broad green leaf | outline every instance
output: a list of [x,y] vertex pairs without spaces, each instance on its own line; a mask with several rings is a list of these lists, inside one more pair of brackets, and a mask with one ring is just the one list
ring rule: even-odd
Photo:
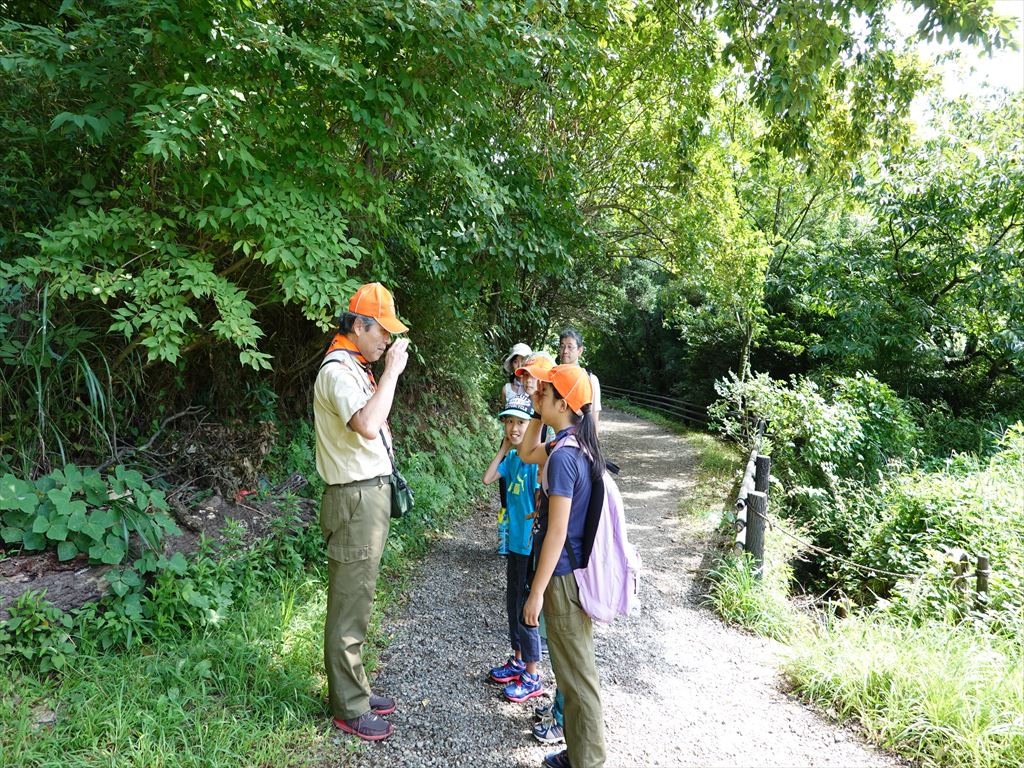
[[0,480],[0,510],[20,510],[27,513],[31,513],[35,511],[38,504],[38,497],[34,484],[16,478],[13,474],[7,473]]
[[62,541],[58,543],[57,548],[58,559],[61,561],[66,561],[72,559],[77,555],[79,550],[74,543],[67,541]]

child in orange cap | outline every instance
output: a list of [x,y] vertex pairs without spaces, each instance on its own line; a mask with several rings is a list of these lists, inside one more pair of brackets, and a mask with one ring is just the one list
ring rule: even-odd
[[[565,698],[565,738],[568,749],[545,756],[544,765],[553,768],[601,768],[606,761],[603,721],[591,618],[580,608],[579,593],[568,552],[571,547],[574,561],[584,567],[584,529],[592,491],[605,468],[592,409],[593,390],[587,371],[575,365],[561,365],[545,370],[537,368],[530,372],[542,382],[534,396],[534,406],[542,422],[556,431],[554,440],[546,445],[540,441],[541,423],[533,419],[523,440],[520,453],[524,462],[544,464],[536,541],[537,565],[522,615],[526,625],[537,624],[543,609],[554,672]],[[563,444],[570,435],[575,439],[572,444]]]

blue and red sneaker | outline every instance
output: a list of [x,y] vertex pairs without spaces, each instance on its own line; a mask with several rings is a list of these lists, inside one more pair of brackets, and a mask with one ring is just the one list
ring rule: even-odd
[[539,696],[543,695],[544,689],[539,673],[533,674],[523,671],[521,674],[518,682],[511,683],[504,688],[504,695],[508,700],[516,703],[520,703]]
[[525,669],[525,664],[511,655],[505,664],[497,667],[491,668],[489,672],[489,676],[490,680],[496,683],[509,683],[514,681],[518,681],[521,674]]

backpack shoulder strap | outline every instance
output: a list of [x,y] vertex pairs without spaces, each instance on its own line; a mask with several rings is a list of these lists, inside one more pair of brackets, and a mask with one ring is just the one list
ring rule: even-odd
[[[577,438],[571,433],[558,440],[549,442],[545,446],[548,457],[556,450],[563,447],[580,447]],[[545,462],[541,471],[540,480],[542,487],[546,493],[548,485],[547,478],[548,462]]]

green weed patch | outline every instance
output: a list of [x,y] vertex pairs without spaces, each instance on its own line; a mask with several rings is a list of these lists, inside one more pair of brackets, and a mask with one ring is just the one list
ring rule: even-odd
[[953,625],[936,622],[918,625],[874,615],[838,621],[818,635],[792,647],[792,656],[784,668],[799,694],[842,717],[856,717],[875,740],[929,766],[949,768],[1005,768],[1024,764],[1024,645],[1019,641],[988,634],[968,624]]

